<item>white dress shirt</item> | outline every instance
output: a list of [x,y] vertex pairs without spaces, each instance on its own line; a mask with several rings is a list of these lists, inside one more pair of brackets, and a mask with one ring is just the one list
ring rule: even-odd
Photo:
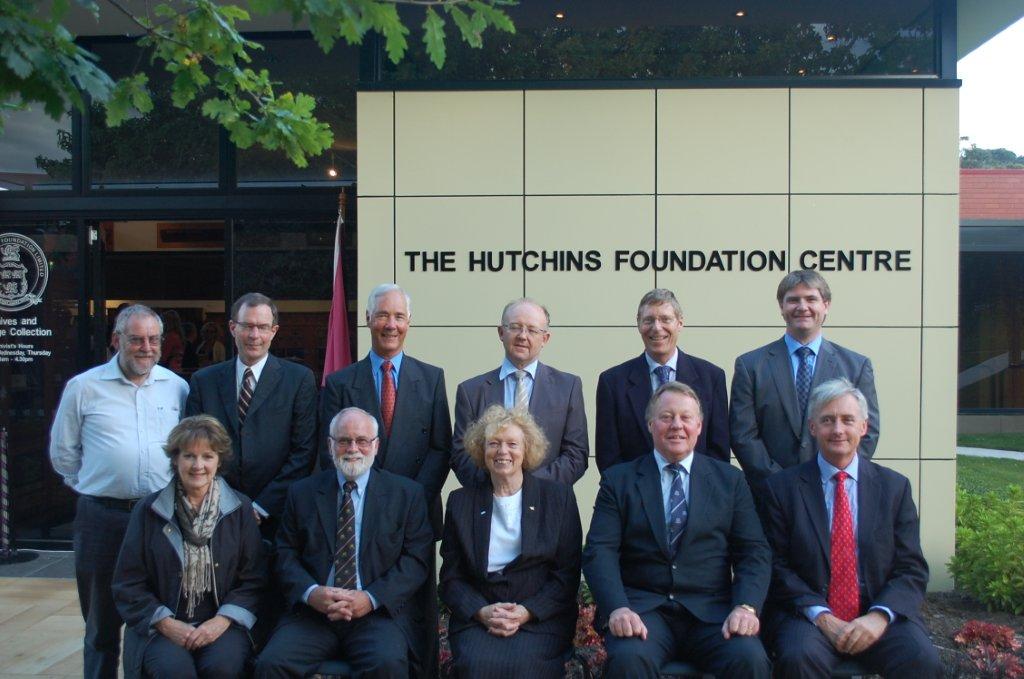
[[78,494],[123,499],[138,499],[164,487],[171,481],[170,464],[163,448],[169,433],[181,418],[188,393],[188,384],[168,369],[155,365],[143,385],[137,386],[123,375],[115,355],[110,361],[78,375],[68,381],[60,401],[51,431],[50,456],[53,467]]
[[[504,386],[504,406],[509,409],[514,408],[516,404],[516,393],[517,381],[515,373],[518,369],[505,357],[499,370],[499,380],[503,382]],[[532,396],[539,360],[534,361],[522,369],[526,372],[526,398],[528,404]]]
[[671,358],[663,364],[660,364],[645,352],[644,356],[648,365],[649,375],[652,387],[652,392],[656,390],[660,385],[658,377],[654,370],[663,365],[669,368],[669,381],[676,381],[676,366],[679,354],[677,350],[672,353]]
[[247,366],[236,356],[236,397],[240,396],[244,376],[244,372],[247,367],[252,371],[254,379],[254,389],[260,378],[263,369],[269,357],[269,352],[261,359],[251,366]]

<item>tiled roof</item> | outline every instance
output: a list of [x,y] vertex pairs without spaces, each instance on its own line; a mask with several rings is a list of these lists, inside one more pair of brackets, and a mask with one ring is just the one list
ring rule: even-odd
[[960,169],[960,220],[1024,220],[1024,169]]

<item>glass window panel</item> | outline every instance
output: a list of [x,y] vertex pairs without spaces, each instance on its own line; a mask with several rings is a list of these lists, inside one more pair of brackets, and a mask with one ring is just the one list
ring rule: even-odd
[[356,149],[356,128],[355,97],[359,66],[359,48],[339,43],[326,55],[310,37],[277,39],[260,37],[265,50],[253,52],[255,69],[266,68],[278,83],[276,92],[302,92],[316,98],[315,116],[321,121],[328,124],[334,133],[333,145],[317,157],[309,158],[307,167],[299,168],[280,151],[271,151],[255,146],[237,151],[237,172],[239,186],[324,185],[338,185],[355,181]]
[[[333,264],[336,224],[334,220],[267,219],[235,221],[233,237],[234,246],[232,287],[234,298],[248,292],[261,292],[274,299],[279,309],[279,330],[273,341],[272,351],[275,355],[302,363],[311,369],[320,383],[326,350],[326,339],[333,284]],[[347,219],[345,229],[342,262],[349,313],[350,346],[354,346],[356,273],[355,219]]]
[[[960,257],[960,289],[958,404],[961,410],[1024,409],[1024,287],[1024,227],[987,227],[983,229],[961,228],[965,248]],[[1002,240],[1002,249],[992,247],[997,239]]]
[[[0,269],[0,424],[8,430],[8,468],[12,507],[11,521],[16,539],[70,540],[75,498],[52,468],[48,456],[49,431],[65,382],[77,373],[78,300],[81,286],[76,231],[72,222],[51,222],[0,224],[0,248],[4,254]],[[41,263],[45,263],[46,274],[44,286],[39,273]],[[29,294],[42,298],[38,304],[26,301]]]
[[[865,2],[779,3],[757,2],[729,4],[714,0],[639,0],[587,4],[549,0],[534,0],[506,9],[517,27],[514,35],[487,30],[482,50],[471,49],[457,34],[450,21],[446,27],[448,53],[444,68],[438,71],[425,55],[420,27],[411,31],[409,57],[396,66],[383,57],[385,81],[591,80],[596,79],[622,79],[627,80],[793,76],[919,75],[936,73],[934,58],[935,25],[933,3],[922,0],[898,3],[870,0]],[[419,26],[423,11],[406,10],[407,25]],[[744,16],[737,16],[738,8],[744,7]]]
[[194,102],[184,109],[173,107],[170,94],[172,77],[161,69],[151,66],[148,61],[149,53],[143,53],[131,42],[92,43],[88,48],[100,57],[100,64],[114,79],[144,70],[149,76],[154,106],[150,113],[129,119],[116,128],[108,128],[101,108],[94,105],[90,121],[91,182],[95,189],[174,188],[216,187],[218,179],[218,127],[214,122],[202,116],[200,103]]
[[28,110],[4,113],[4,129],[0,136],[0,191],[71,190],[71,121],[69,116],[63,116],[60,121],[55,121],[44,113],[40,104],[34,102]]

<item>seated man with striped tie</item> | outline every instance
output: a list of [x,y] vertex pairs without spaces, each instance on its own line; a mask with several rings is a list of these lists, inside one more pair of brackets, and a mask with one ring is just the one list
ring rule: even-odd
[[355,676],[389,678],[421,676],[421,668],[433,659],[417,657],[428,623],[423,616],[421,599],[413,595],[426,580],[434,541],[421,484],[372,466],[378,450],[378,423],[371,414],[353,406],[336,413],[329,428],[334,467],[292,485],[277,538],[276,578],[290,607],[256,663],[255,677],[310,677],[324,660],[346,660]]
[[583,556],[583,570],[599,609],[594,625],[603,632],[609,660],[604,672],[610,677],[657,677],[667,660],[684,659],[719,677],[769,678],[771,667],[758,635],[760,626],[758,614],[768,592],[771,556],[742,471],[708,456],[692,454],[704,423],[697,393],[686,384],[669,381],[654,391],[645,412],[654,450],[604,471]]
[[919,612],[928,579],[928,567],[920,549],[919,522],[908,478],[858,455],[858,445],[868,429],[868,403],[863,393],[844,377],[825,382],[813,390],[808,407],[809,428],[819,449],[815,458],[770,477],[765,498],[768,537],[774,551],[771,599],[776,609],[767,626],[774,642],[777,677],[829,677],[832,669],[845,656],[854,656],[872,672],[889,677],[939,677],[939,657],[926,632]]

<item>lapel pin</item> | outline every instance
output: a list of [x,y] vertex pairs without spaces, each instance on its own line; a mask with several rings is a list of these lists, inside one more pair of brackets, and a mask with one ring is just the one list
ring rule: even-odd
[[486,514],[486,510],[481,510],[480,515],[482,516]]
[[536,510],[535,509],[535,507],[533,506],[529,506],[529,510],[532,511]]

